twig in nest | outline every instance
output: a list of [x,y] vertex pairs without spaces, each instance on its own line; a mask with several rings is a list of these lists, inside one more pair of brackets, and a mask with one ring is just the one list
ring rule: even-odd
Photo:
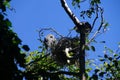
[[43,31],[47,31],[45,30],[51,31],[55,33],[61,37],[64,37],[54,29],[52,28],[41,28],[39,31],[39,37],[41,37],[41,33],[43,33]]

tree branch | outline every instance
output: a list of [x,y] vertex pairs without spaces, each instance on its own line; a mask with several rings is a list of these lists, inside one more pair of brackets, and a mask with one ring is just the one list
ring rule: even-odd
[[[103,9],[102,8],[98,6],[98,7],[100,10],[101,23],[100,24],[97,30],[92,37],[87,44],[87,45],[94,40],[97,34],[101,32],[100,31],[102,27],[104,22],[103,15]],[[95,19],[94,21],[96,21]],[[97,15],[98,15],[98,14],[97,13]],[[94,25],[94,24],[93,23],[93,25]]]
[[66,0],[61,0],[61,2],[62,6],[66,12],[72,20],[75,25],[77,26],[82,25],[82,22],[81,24],[78,18],[77,18],[68,6],[68,3],[67,5]]
[[[68,75],[71,76],[69,75],[74,76],[75,76],[79,77],[80,73],[73,72],[63,71],[58,71],[50,72],[43,69],[40,69],[37,74],[32,74],[33,76],[40,75],[43,77],[44,75],[48,77],[55,75],[58,76],[62,74],[65,75],[63,74]],[[34,73],[33,71],[32,73]]]
[[98,18],[98,5],[96,3],[96,9],[95,13],[96,11],[96,16],[94,20],[93,19],[92,30],[94,26],[96,21]]
[[57,75],[63,74],[76,76],[79,76],[79,73],[72,72],[64,71],[59,71],[54,73],[55,74],[59,74]]

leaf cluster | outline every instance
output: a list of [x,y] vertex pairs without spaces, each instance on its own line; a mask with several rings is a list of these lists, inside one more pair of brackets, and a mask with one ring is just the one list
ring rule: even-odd
[[68,66],[70,67],[61,66],[55,62],[52,58],[53,57],[49,55],[51,54],[45,54],[45,53],[43,50],[42,52],[34,51],[35,52],[30,52],[28,56],[26,56],[26,69],[24,73],[25,73],[25,77],[27,80],[36,79],[40,80],[42,79],[46,79],[57,80],[55,79],[60,80],[60,79],[69,80],[73,80],[77,78],[73,76],[69,77],[71,76],[65,76],[65,74],[68,75],[73,75],[78,74],[73,72],[78,72],[78,71],[75,67],[74,65]]
[[9,9],[10,5],[9,2],[12,0],[0,0],[0,10],[1,8],[2,12],[5,12],[6,11],[6,7],[8,7]]
[[[12,25],[11,21],[7,18],[7,14],[5,13],[6,11],[6,7],[10,6],[9,5],[10,0],[0,0],[0,65],[1,63],[0,69],[1,79],[8,80],[14,80],[12,79],[16,80],[17,79],[22,80],[23,76],[22,73],[23,72],[19,70],[18,67],[19,64],[19,67],[23,67],[24,69],[25,65],[25,58],[24,60],[25,54],[21,53],[21,48],[20,48],[22,40],[21,42],[20,38],[17,35],[12,29]],[[8,77],[3,77],[6,76]]]
[[94,70],[95,73],[92,75],[91,79],[95,80],[98,79],[102,79],[111,80],[120,79],[120,73],[119,75],[120,71],[120,55],[119,57],[120,53],[117,49],[117,52],[114,52],[112,49],[105,47],[105,53],[103,57],[101,56],[100,55],[100,59],[99,59],[101,63],[100,67]]

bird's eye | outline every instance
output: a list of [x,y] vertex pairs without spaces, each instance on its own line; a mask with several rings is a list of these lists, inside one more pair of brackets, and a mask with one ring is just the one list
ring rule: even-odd
[[53,36],[50,36],[50,38],[53,38]]

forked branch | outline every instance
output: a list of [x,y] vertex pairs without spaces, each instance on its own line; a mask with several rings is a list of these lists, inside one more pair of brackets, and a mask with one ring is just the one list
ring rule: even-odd
[[[103,9],[101,7],[97,6],[97,8],[98,8],[100,12],[100,16],[101,20],[100,24],[97,30],[92,37],[87,44],[88,44],[94,40],[98,33],[100,33],[100,31],[104,23],[103,13]],[[98,17],[98,13],[96,13],[96,17],[93,22],[93,26],[92,24],[93,27]]]

